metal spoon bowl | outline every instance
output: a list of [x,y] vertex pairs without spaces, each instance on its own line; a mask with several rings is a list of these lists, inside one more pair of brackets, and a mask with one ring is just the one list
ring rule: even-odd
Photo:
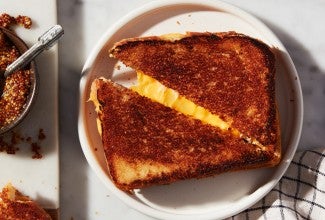
[[[28,66],[24,68],[29,68],[31,73],[30,76],[30,91],[25,104],[24,108],[18,117],[9,124],[2,127],[0,127],[0,135],[5,133],[9,131],[18,125],[25,117],[28,113],[36,99],[37,93],[38,93],[39,81],[39,77],[35,61],[31,61],[29,65],[30,66]],[[28,47],[25,42],[14,33],[11,31],[5,28],[0,27],[0,31],[4,33],[7,37],[16,47],[20,53],[21,54],[22,54],[28,50]]]

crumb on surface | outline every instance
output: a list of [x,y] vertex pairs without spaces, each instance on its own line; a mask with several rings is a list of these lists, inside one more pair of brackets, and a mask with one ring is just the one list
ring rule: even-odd
[[41,153],[40,152],[41,148],[39,144],[36,142],[35,142],[31,143],[31,145],[32,152],[34,152],[34,153],[32,157],[34,159],[41,159],[43,157]]
[[44,139],[46,139],[46,135],[45,134],[44,129],[40,128],[38,131],[37,137],[34,138],[35,141],[33,141],[33,138],[29,136],[25,137],[20,133],[17,131],[12,131],[9,133],[0,136],[0,152],[5,152],[8,154],[16,154],[16,152],[20,150],[19,146],[22,145],[21,147],[25,147],[24,145],[29,145],[32,153],[32,158],[35,159],[39,159],[43,158],[43,156],[41,152],[42,148],[41,144]]
[[0,15],[0,26],[5,28],[9,28],[14,25],[20,25],[27,29],[30,29],[32,25],[32,21],[30,17],[22,15],[18,15],[17,17],[14,17],[6,13],[4,13]]
[[[24,68],[24,69],[17,71],[10,75],[6,78],[5,83],[2,94],[0,98],[0,128],[7,126],[15,120],[17,119],[24,109],[30,93],[31,83],[31,70],[28,68]],[[19,51],[13,43],[8,39],[4,33],[0,31],[0,69],[3,70],[9,65],[13,62],[21,55]],[[17,23],[21,23],[27,27],[30,27],[32,24],[31,19],[25,16],[18,16],[17,19],[5,13],[0,15],[0,26],[6,28],[10,28],[10,26]]]
[[39,129],[38,140],[44,140],[46,137],[44,133],[44,130],[43,129]]

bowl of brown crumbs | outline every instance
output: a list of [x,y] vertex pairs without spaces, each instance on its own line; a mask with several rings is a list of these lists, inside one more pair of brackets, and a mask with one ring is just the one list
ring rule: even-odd
[[[32,61],[29,65],[9,75],[5,80],[3,88],[0,95],[0,135],[10,131],[23,120],[28,113],[35,100],[37,93],[39,80],[35,61]],[[3,70],[14,61],[23,53],[28,49],[28,48],[24,41],[15,34],[10,28],[14,25],[21,25],[29,29],[32,23],[31,19],[28,17],[19,15],[17,18],[13,17],[7,14],[0,14],[0,69]]]

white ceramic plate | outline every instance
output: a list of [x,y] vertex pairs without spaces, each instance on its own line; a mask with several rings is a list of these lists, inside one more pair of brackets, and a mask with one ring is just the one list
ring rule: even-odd
[[[32,159],[31,145],[23,141],[19,146],[20,150],[14,155],[10,155],[0,151],[0,190],[6,183],[10,182],[23,193],[35,200],[44,208],[55,209],[59,209],[59,163],[58,128],[58,50],[56,45],[49,50],[44,52],[36,58],[36,62],[40,78],[39,91],[35,102],[30,111],[24,119],[14,130],[18,132],[24,137],[30,137],[36,142],[39,129],[43,129],[46,137],[40,144],[43,157],[42,159]],[[24,2],[20,0],[14,0],[6,1],[0,0],[0,14],[7,13],[13,16],[24,15],[31,17],[33,24],[30,30],[25,29],[21,27],[16,28],[17,35],[21,37],[26,42],[28,46],[32,46],[37,40],[40,35],[57,23],[57,15],[56,0],[31,0]]]
[[[300,136],[302,124],[302,95],[299,80],[294,66],[285,48],[273,33],[263,24],[255,18],[239,9],[225,3],[214,1],[172,1],[168,0],[151,3],[129,14],[106,32],[93,50],[85,64],[80,86],[79,138],[85,155],[90,165],[104,184],[122,200],[132,207],[144,213],[158,218],[171,219],[212,219],[229,217],[251,206],[271,190],[282,176],[289,164],[295,152]],[[281,164],[274,168],[268,168],[222,174],[214,177],[198,180],[187,180],[164,186],[156,186],[136,191],[135,195],[129,195],[117,189],[112,182],[108,174],[100,138],[97,131],[95,119],[96,115],[92,103],[88,102],[91,82],[97,77],[104,76],[122,84],[128,86],[134,82],[135,78],[134,72],[127,68],[115,69],[116,61],[108,57],[108,49],[116,42],[124,38],[139,36],[158,35],[176,32],[181,34],[187,31],[206,32],[236,31],[260,39],[271,46],[277,48],[276,94],[280,113],[283,156]]]

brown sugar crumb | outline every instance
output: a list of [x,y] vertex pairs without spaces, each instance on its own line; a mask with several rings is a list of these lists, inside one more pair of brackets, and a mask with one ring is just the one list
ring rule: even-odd
[[19,150],[20,149],[12,145],[8,145],[7,149],[6,150],[7,154],[16,154],[17,150],[18,152]]
[[38,140],[44,140],[46,137],[45,133],[44,135],[44,130],[43,129],[39,129],[38,138]]
[[40,128],[38,132],[37,141],[35,142],[33,142],[31,137],[29,137],[25,140],[27,140],[29,144],[30,142],[31,150],[33,153],[32,158],[35,159],[39,159],[43,158],[43,155],[41,153],[41,147],[40,142],[44,140],[46,137],[45,132],[44,134],[44,129]]
[[6,78],[6,83],[4,89],[3,94],[0,99],[0,128],[10,124],[13,121],[20,115],[24,108],[27,101],[31,83],[30,80],[30,73],[29,69],[24,71],[19,71],[12,74]]
[[15,132],[11,132],[11,135],[8,137],[6,137],[0,136],[0,152],[6,152],[8,154],[16,154],[16,153],[19,149],[16,145],[20,143],[20,136],[19,134]]
[[24,27],[24,28],[29,29],[30,29],[32,25],[32,21],[30,17],[26,16],[25,16],[20,15],[16,17],[16,22]]
[[[13,73],[6,78],[5,83],[2,94],[0,98],[0,128],[4,127],[8,125],[12,122],[20,115],[24,108],[28,98],[30,92],[31,80],[31,73],[30,69],[24,69]],[[18,50],[8,38],[0,30],[0,69],[3,70],[20,56],[20,54]],[[6,14],[2,14],[0,17],[0,26],[8,26],[12,22],[10,16]]]
[[32,157],[34,159],[41,159],[43,157],[41,153],[40,152],[41,148],[39,144],[37,142],[33,142],[32,144],[31,142],[31,148],[33,153],[34,153]]
[[11,144],[15,145],[19,144],[21,140],[23,140],[19,133],[17,132],[12,132],[11,140]]
[[6,28],[8,28],[16,23],[16,19],[13,17],[5,13],[4,13],[0,15],[0,26]]
[[[35,159],[40,159],[44,157],[41,153],[41,143],[46,137],[44,130],[45,129],[39,129],[36,137],[36,141],[33,141],[33,138],[29,136],[28,137],[24,137],[19,133],[15,131],[13,131],[7,134],[0,136],[0,152],[5,152],[8,154],[16,154],[16,152],[20,150],[19,149],[18,145],[23,144],[28,144],[30,147],[32,153],[32,158]],[[26,146],[22,146],[20,147],[24,147]]]
[[9,28],[14,25],[18,24],[22,26],[27,29],[30,29],[32,25],[32,21],[30,17],[21,15],[18,15],[16,18],[6,13],[4,13],[0,15],[0,26],[5,28]]
[[180,25],[180,22],[179,21],[175,22],[179,25]]

